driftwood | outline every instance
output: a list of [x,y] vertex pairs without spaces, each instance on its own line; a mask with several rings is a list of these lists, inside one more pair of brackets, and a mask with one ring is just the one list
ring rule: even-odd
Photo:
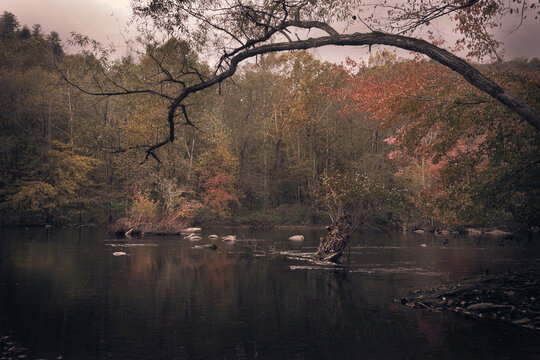
[[343,252],[354,229],[354,228],[349,217],[342,217],[333,224],[326,227],[327,233],[325,237],[321,239],[318,250],[315,255],[317,259],[330,262],[339,263],[342,256]]

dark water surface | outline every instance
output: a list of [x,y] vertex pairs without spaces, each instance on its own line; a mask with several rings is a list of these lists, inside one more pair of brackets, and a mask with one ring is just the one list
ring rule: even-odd
[[[482,274],[489,266],[491,273],[540,263],[539,241],[506,240],[503,247],[498,239],[451,238],[446,246],[442,238],[429,235],[360,233],[353,242],[349,263],[335,268],[296,259],[295,254],[315,251],[321,232],[301,230],[241,231],[219,229],[203,230],[203,240],[196,243],[174,236],[133,238],[120,242],[111,238],[104,229],[2,229],[0,235],[0,336],[9,334],[19,344],[27,348],[27,359],[141,359],[531,359],[540,359],[540,335],[517,327],[463,318],[457,315],[416,310],[393,303],[413,289],[428,287],[444,281]],[[217,250],[193,249],[193,245],[208,243],[207,234],[224,235],[235,232],[241,240],[232,245],[216,239]],[[302,233],[307,239],[302,242],[291,242],[287,237]],[[115,251],[127,252],[126,256],[112,256]],[[270,249],[285,253],[269,255]]]

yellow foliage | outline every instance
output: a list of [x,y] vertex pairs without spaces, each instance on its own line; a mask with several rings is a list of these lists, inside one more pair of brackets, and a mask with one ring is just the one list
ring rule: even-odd
[[59,195],[70,196],[75,196],[80,188],[89,185],[90,180],[88,174],[98,163],[97,159],[75,153],[78,149],[74,146],[57,141],[52,142],[53,148],[50,152],[51,164],[51,173],[50,182],[56,189]]
[[207,150],[199,156],[197,167],[198,171],[201,176],[201,180],[206,181],[220,174],[226,174],[228,175],[236,173],[238,162],[237,158],[232,152],[232,151],[225,146],[221,145],[215,147]]
[[22,209],[27,209],[33,211],[42,210],[46,208],[52,209],[57,207],[57,200],[56,198],[58,194],[57,190],[51,185],[42,181],[30,181],[20,187],[18,192],[12,197],[12,201],[15,207]]
[[142,192],[138,189],[136,189],[131,197],[133,202],[131,208],[131,214],[140,216],[149,217],[151,218],[157,216],[158,211],[158,207],[157,202],[150,198],[149,194]]
[[178,218],[187,219],[192,219],[196,218],[199,213],[204,206],[198,201],[196,200],[186,200],[178,209],[176,213],[176,214]]
[[77,147],[57,141],[51,141],[52,148],[49,153],[49,161],[39,169],[41,180],[38,181],[32,180],[21,181],[17,186],[17,190],[11,198],[14,207],[25,210],[38,211],[44,211],[51,215],[51,211],[81,200],[81,190],[90,185],[89,172],[99,163],[96,159],[86,156],[76,154]]

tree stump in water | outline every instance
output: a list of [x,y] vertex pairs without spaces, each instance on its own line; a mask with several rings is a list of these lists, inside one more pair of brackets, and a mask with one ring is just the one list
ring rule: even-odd
[[344,250],[353,231],[353,227],[349,218],[347,217],[342,217],[336,221],[336,223],[326,227],[327,231],[325,238],[322,238],[317,252],[315,256],[318,260],[330,261],[335,263],[339,263]]

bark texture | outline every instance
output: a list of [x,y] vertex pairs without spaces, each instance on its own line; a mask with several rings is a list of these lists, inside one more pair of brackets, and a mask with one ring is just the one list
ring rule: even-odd
[[326,237],[322,238],[317,252],[315,255],[318,260],[330,261],[338,264],[348,243],[348,241],[354,229],[349,217],[342,217],[333,224],[326,227],[327,231]]

